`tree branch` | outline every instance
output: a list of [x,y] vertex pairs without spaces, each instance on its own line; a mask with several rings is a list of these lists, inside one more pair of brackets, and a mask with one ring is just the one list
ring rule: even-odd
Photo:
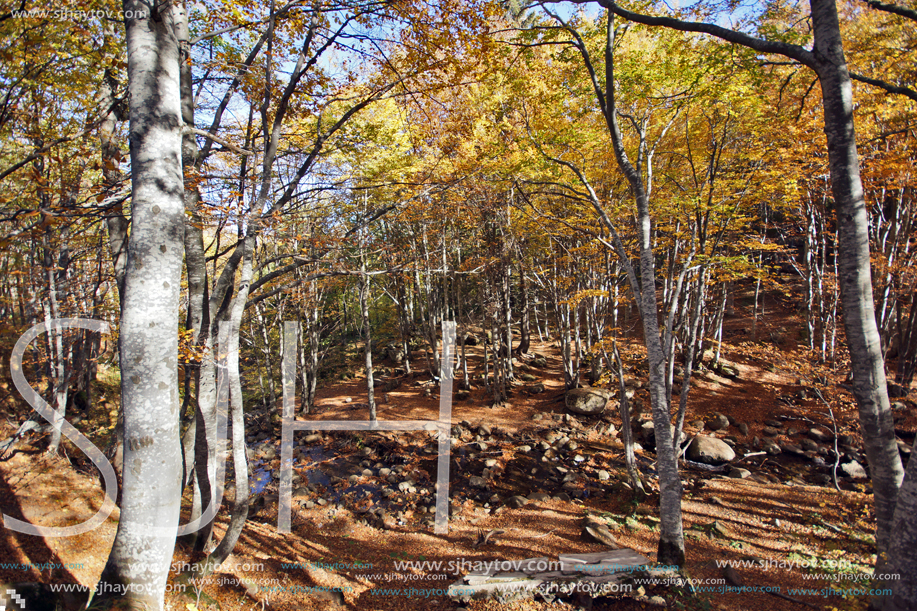
[[872,8],[877,10],[894,14],[916,21],[917,21],[917,10],[912,9],[894,4],[888,4],[875,0],[864,0],[866,4]]
[[908,87],[896,86],[879,79],[864,76],[856,73],[850,72],[850,79],[861,82],[880,88],[890,94],[901,95],[911,99],[917,102],[917,91]]
[[183,128],[186,133],[190,133],[208,138],[221,145],[225,148],[240,155],[255,156],[254,152],[246,150],[234,145],[223,139],[208,131],[196,128],[186,126]]
[[[815,57],[813,53],[798,45],[777,41],[765,40],[740,32],[708,23],[687,21],[671,17],[646,15],[625,9],[611,0],[598,0],[598,4],[624,19],[650,26],[661,26],[680,31],[702,33],[711,35],[731,43],[738,44],[762,53],[775,54],[786,56],[814,69]],[[578,4],[592,4],[592,0],[570,0]]]

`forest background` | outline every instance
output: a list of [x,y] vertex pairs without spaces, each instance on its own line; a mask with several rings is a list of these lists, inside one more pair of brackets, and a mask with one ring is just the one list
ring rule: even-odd
[[[120,423],[104,433],[117,474],[122,521],[102,581],[142,584],[136,599],[160,607],[174,538],[149,536],[150,526],[175,529],[184,486],[193,489],[191,518],[204,526],[191,540],[205,568],[229,556],[246,520],[248,498],[233,499],[233,525],[215,548],[207,508],[216,475],[218,364],[228,354],[235,481],[247,482],[243,413],[251,404],[277,404],[282,320],[299,321],[301,411],[309,413],[318,386],[333,379],[340,347],[358,340],[364,348],[368,418],[376,419],[374,366],[384,348],[409,375],[413,368],[439,380],[439,330],[444,319],[459,322],[459,385],[484,384],[492,407],[505,403],[515,377],[512,354],[528,355],[533,334],[559,342],[565,388],[575,389],[585,376],[626,392],[618,345],[625,317],[639,316],[656,435],[661,509],[660,562],[684,563],[676,441],[688,415],[691,372],[710,347],[716,362],[726,313],[738,287],[754,287],[752,339],[758,340],[759,297],[782,272],[799,278],[804,340],[814,361],[850,367],[876,499],[878,568],[907,575],[877,607],[914,608],[915,478],[905,479],[885,389],[886,359],[896,384],[909,389],[917,363],[913,245],[914,8],[877,2],[723,5],[703,2],[674,13],[653,5],[535,5],[460,2],[166,3],[127,2],[34,9],[24,2],[0,13],[2,236],[0,307],[6,344],[37,323],[72,317],[110,321],[112,336],[55,328],[31,349],[26,367],[57,410],[92,405],[100,367],[119,371]],[[471,379],[463,352],[471,330],[485,336],[491,358],[480,382]]]

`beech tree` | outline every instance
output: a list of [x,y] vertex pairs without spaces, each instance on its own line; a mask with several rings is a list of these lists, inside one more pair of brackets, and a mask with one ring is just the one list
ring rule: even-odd
[[125,273],[120,339],[124,425],[124,476],[120,519],[115,540],[97,589],[99,599],[122,599],[132,606],[162,609],[179,516],[182,459],[179,439],[177,358],[179,300],[183,254],[184,219],[178,45],[172,29],[172,12],[162,5],[152,5],[139,0],[125,0],[128,59],[132,185],[132,222]]

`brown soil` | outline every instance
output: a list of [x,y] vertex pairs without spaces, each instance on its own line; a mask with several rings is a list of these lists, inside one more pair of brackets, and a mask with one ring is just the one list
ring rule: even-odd
[[[294,500],[292,535],[277,532],[276,478],[252,513],[232,560],[198,590],[167,594],[170,609],[246,609],[269,608],[286,610],[338,608],[329,595],[302,592],[315,586],[343,589],[346,608],[408,611],[457,608],[457,604],[437,593],[459,578],[454,571],[395,571],[396,560],[458,561],[513,560],[575,552],[598,552],[608,548],[583,537],[581,523],[587,513],[608,519],[618,543],[655,560],[658,531],[657,495],[634,505],[621,483],[625,478],[620,450],[591,453],[578,469],[588,475],[605,468],[612,474],[607,486],[581,499],[536,501],[517,509],[474,501],[465,481],[476,463],[470,460],[464,473],[452,461],[452,498],[468,497],[450,521],[448,535],[435,535],[415,503],[405,502],[400,519],[392,515],[385,526],[364,511],[380,501],[341,498],[326,505],[307,506],[332,490],[323,488]],[[758,480],[739,480],[688,467],[682,470],[685,489],[683,505],[687,550],[686,573],[696,579],[723,579],[717,560],[761,559],[777,563],[799,560],[850,561],[858,573],[871,566],[874,519],[868,485],[844,480],[843,490],[802,484],[809,466],[799,457],[755,456],[744,464]],[[722,356],[739,369],[738,381],[700,371],[690,393],[688,422],[721,412],[749,425],[747,438],[731,428],[716,435],[735,435],[741,448],[749,447],[768,419],[785,417],[786,426],[805,430],[817,423],[828,431],[833,426],[821,399],[796,397],[800,384],[811,387],[816,376],[825,376],[831,383],[820,386],[836,417],[840,434],[856,434],[856,413],[851,394],[837,386],[845,374],[820,365],[790,337],[793,321],[789,314],[784,322],[769,317],[770,328],[759,322],[752,339],[748,318],[730,318]],[[517,449],[524,439],[539,440],[561,425],[563,388],[559,356],[554,345],[536,343],[531,351],[547,356],[548,367],[531,371],[547,389],[531,397],[516,388],[508,404],[491,408],[487,391],[476,388],[467,400],[453,402],[453,423],[466,422],[472,430],[482,423],[494,429],[487,456],[497,458],[496,474],[488,484],[505,499],[510,493],[542,490],[542,482],[533,476],[525,491],[509,472],[525,463]],[[3,513],[43,525],[62,525],[86,519],[100,506],[103,492],[89,470],[77,470],[64,459],[47,458],[37,446],[23,446],[0,466]],[[43,540],[2,529],[0,556],[7,563],[82,563],[76,568],[50,570],[0,568],[1,582],[78,583],[92,587],[100,575],[116,530],[117,510],[102,527],[78,537]],[[428,432],[325,435],[327,453],[361,456],[362,447],[387,448],[386,459],[401,464],[422,483],[435,477],[435,456],[423,448],[436,448]],[[658,586],[648,593],[695,608],[761,611],[794,611],[803,607],[852,609],[864,607],[865,597],[794,595],[795,602],[764,593],[710,593],[692,597]],[[379,410],[379,419],[436,419],[439,413],[438,387],[413,385],[430,377],[420,375],[389,392]],[[314,419],[366,419],[364,381],[358,378],[321,389]],[[804,579],[811,570],[772,568],[741,568],[737,571],[746,586],[779,586],[786,595],[789,588],[852,588],[856,582]],[[577,608],[558,603],[475,601],[466,606],[472,610]],[[597,598],[592,609],[653,609],[646,598]],[[579,418],[586,441],[605,439],[597,431],[611,421],[620,429],[620,419]],[[917,420],[910,402],[907,417],[898,424],[900,432],[913,434]],[[227,523],[225,501],[215,534],[221,537]],[[631,365],[639,372],[638,346],[628,350]],[[175,563],[189,560],[188,549],[176,547]],[[655,455],[649,451],[639,453],[647,470]],[[187,583],[174,572],[169,581],[176,589]],[[482,534],[497,531],[484,545],[476,545]],[[303,475],[315,467],[307,462],[297,465]],[[376,485],[377,479],[365,476],[359,483]],[[328,564],[352,563],[349,568],[328,568]],[[283,563],[300,563],[304,568],[284,568]],[[648,405],[645,389],[635,395]],[[394,595],[389,589],[415,589]]]

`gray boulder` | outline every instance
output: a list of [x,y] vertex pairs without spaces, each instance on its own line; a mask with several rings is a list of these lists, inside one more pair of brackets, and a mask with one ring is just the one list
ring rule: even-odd
[[728,418],[724,415],[718,412],[717,412],[707,421],[706,425],[709,430],[714,431],[722,430],[727,428],[730,424]]
[[587,388],[583,389],[573,389],[567,392],[565,396],[565,404],[568,411],[578,414],[585,415],[595,415],[603,412],[609,400],[616,396],[612,392],[604,389]]
[[867,473],[861,464],[856,461],[851,461],[851,462],[843,464],[840,467],[845,474],[853,479],[864,479],[868,477]]
[[688,449],[687,454],[689,459],[693,461],[709,464],[718,464],[730,461],[735,458],[735,452],[730,446],[721,440],[713,437],[698,435],[694,439]]

